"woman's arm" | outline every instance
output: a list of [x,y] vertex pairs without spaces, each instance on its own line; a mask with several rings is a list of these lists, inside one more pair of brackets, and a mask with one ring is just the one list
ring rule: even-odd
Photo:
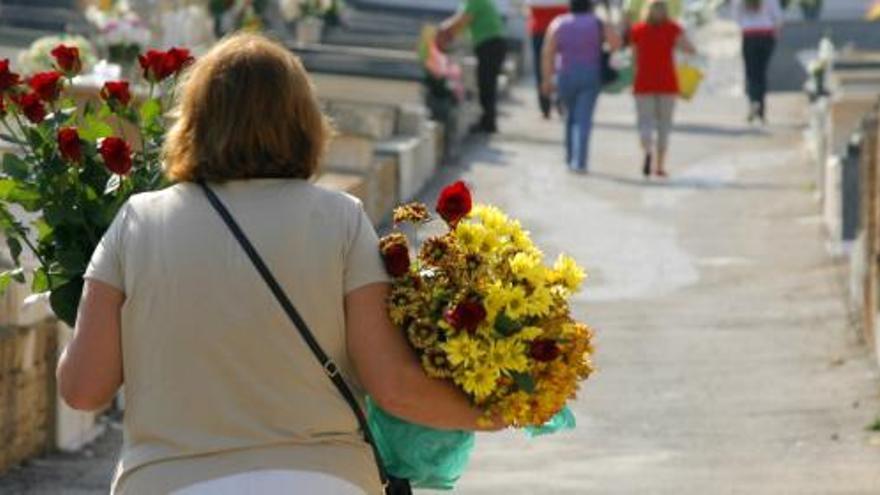
[[683,31],[681,35],[680,35],[677,43],[680,50],[689,55],[696,55],[696,49],[695,47],[687,35]]
[[461,430],[495,430],[501,426],[481,427],[478,420],[482,417],[482,411],[471,405],[466,395],[448,381],[429,378],[423,370],[419,361],[400,331],[394,328],[387,314],[387,300],[390,287],[385,283],[376,283],[357,289],[346,295],[345,301],[347,336],[347,347],[360,380],[368,392],[381,408],[393,415],[413,422],[440,429]]
[[623,43],[622,38],[619,32],[612,24],[608,23],[603,23],[604,39],[608,46],[611,51],[617,51],[622,47]]
[[542,85],[541,90],[543,94],[548,95],[552,94],[555,89],[555,73],[557,52],[558,48],[557,43],[557,39],[558,23],[554,20],[551,24],[545,36],[541,57]]
[[80,410],[97,410],[110,402],[123,382],[123,374],[121,344],[121,308],[125,300],[125,294],[112,286],[95,280],[86,280],[78,315],[73,339],[61,356],[56,373],[60,395],[70,407]]

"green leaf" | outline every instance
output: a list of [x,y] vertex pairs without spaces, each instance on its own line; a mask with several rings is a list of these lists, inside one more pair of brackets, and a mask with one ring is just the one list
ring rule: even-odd
[[39,241],[42,242],[49,238],[55,230],[43,219],[40,219],[32,223],[36,229]]
[[27,145],[28,143],[18,137],[3,133],[0,133],[0,139],[7,142],[19,145]]
[[16,269],[0,272],[0,296],[4,295],[10,285],[14,281],[21,283],[24,279],[24,272],[22,268],[16,268]]
[[7,244],[13,261],[16,265],[20,265],[20,258],[22,251],[22,247],[21,243],[17,238],[13,237],[7,237]]
[[34,294],[38,294],[49,290],[49,281],[48,276],[43,268],[38,268],[40,269],[35,270],[33,280],[31,286],[31,290]]
[[5,174],[14,179],[25,180],[28,176],[30,172],[30,168],[24,160],[17,156],[11,153],[6,153],[3,158],[2,165],[2,169]]
[[512,377],[519,388],[529,394],[534,393],[536,385],[533,377],[529,374],[525,373],[520,373],[516,372],[512,374]]
[[50,296],[50,304],[57,317],[73,328],[75,324],[76,318],[83,287],[83,278],[77,278],[53,290]]
[[160,101],[157,99],[153,99],[145,102],[140,109],[140,117],[145,126],[149,126],[161,116],[162,108]]
[[[20,183],[14,183],[14,187],[7,192],[5,196],[0,191],[0,198],[12,203],[16,203],[29,212],[33,212],[40,209],[42,198],[38,189],[28,184],[19,182]],[[4,187],[0,185],[0,190]]]
[[494,326],[495,330],[500,334],[507,337],[514,335],[523,329],[523,325],[509,317],[506,313],[502,312],[496,318]]
[[114,132],[111,126],[106,122],[93,114],[89,114],[84,117],[82,125],[78,129],[81,137],[84,140],[93,142],[106,137],[112,136]]
[[9,201],[9,196],[10,192],[16,188],[16,182],[12,179],[0,179],[0,200]]

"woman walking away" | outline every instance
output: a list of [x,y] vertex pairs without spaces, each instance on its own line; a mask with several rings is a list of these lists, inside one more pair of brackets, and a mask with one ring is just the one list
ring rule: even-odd
[[466,28],[470,29],[470,34],[478,64],[477,70],[479,98],[482,109],[482,116],[480,121],[470,129],[474,132],[491,134],[497,132],[497,118],[498,78],[502,69],[506,53],[506,43],[504,39],[504,22],[493,0],[462,0],[461,8],[455,15],[444,21],[438,36],[442,46]]
[[747,93],[750,104],[748,116],[749,123],[759,118],[762,123],[766,123],[766,97],[768,82],[767,74],[771,58],[775,48],[777,38],[782,28],[783,18],[782,10],[778,0],[735,0],[733,7],[733,12],[743,34],[742,51],[745,66]]
[[670,19],[668,7],[666,0],[652,0],[648,5],[645,20],[634,25],[631,32],[631,41],[636,62],[635,69],[634,92],[641,145],[644,153],[643,170],[644,177],[649,177],[653,171],[658,177],[666,177],[665,165],[675,105],[679,92],[679,87],[675,64],[675,51],[677,47],[690,54],[695,54],[694,48],[679,25]]
[[[178,184],[164,190],[134,196],[123,207],[92,256],[73,340],[62,356],[58,369],[59,392],[76,409],[94,410],[111,400],[124,380],[126,396],[125,440],[112,490],[116,494],[330,493],[343,495],[383,493],[375,457],[358,428],[354,410],[330,380],[341,375],[355,392],[354,406],[368,393],[388,412],[411,421],[446,429],[476,429],[480,414],[452,384],[428,378],[401,333],[390,324],[385,301],[390,291],[375,232],[358,200],[345,194],[324,190],[310,183],[330,133],[300,61],[283,46],[254,34],[240,34],[224,40],[194,64],[182,85],[177,120],[165,143],[166,175]],[[213,192],[228,209],[332,362],[322,366],[249,258],[208,194]]]
[[550,118],[552,106],[552,100],[550,96],[543,93],[542,86],[543,67],[541,62],[545,37],[549,26],[555,18],[568,12],[569,8],[567,1],[563,0],[528,0],[528,29],[532,44],[533,52],[533,62],[538,93],[539,107],[545,120]]
[[619,48],[621,40],[617,32],[610,26],[604,24],[593,13],[592,0],[570,0],[571,13],[558,17],[550,26],[545,43],[542,60],[543,66],[543,93],[550,96],[556,88],[566,110],[565,138],[566,161],[571,171],[585,174],[588,170],[589,145],[595,107],[601,87],[601,59],[603,43],[607,42],[611,50]]

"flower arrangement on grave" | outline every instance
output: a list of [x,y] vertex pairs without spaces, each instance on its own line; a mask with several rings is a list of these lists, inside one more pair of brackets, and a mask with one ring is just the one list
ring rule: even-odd
[[[454,382],[485,415],[485,420],[500,418],[508,426],[546,432],[573,425],[573,417],[566,406],[592,371],[592,331],[572,316],[568,299],[580,289],[585,273],[570,256],[560,255],[552,266],[545,264],[544,256],[518,221],[511,219],[499,209],[488,205],[473,205],[470,190],[460,181],[442,190],[435,210],[447,226],[447,232],[426,239],[413,257],[408,239],[400,230],[383,237],[379,246],[388,272],[392,278],[392,288],[388,303],[390,318],[411,343],[429,377]],[[371,411],[380,449],[392,475],[412,480],[417,487],[450,488],[465,466],[473,441],[470,432],[443,432],[413,425],[392,417],[373,407]],[[427,206],[415,202],[395,209],[394,223],[419,226],[432,220]],[[427,447],[434,455],[425,455]]]
[[[187,49],[173,48],[167,51],[150,50],[138,58],[147,93],[137,98],[130,82],[122,80],[106,82],[100,92],[100,103],[86,103],[79,107],[75,101],[65,97],[66,90],[82,69],[82,59],[76,46],[58,45],[51,51],[55,68],[25,77],[13,71],[8,59],[0,61],[0,137],[15,147],[15,152],[5,154],[0,165],[0,236],[5,237],[15,268],[0,274],[0,294],[14,281],[23,283],[30,278],[33,293],[48,293],[51,306],[58,317],[70,325],[74,323],[83,284],[82,277],[92,253],[121,206],[133,194],[163,187],[165,183],[160,162],[160,152],[166,128],[164,113],[179,75],[193,59]],[[31,274],[23,267],[22,258],[25,248],[39,264]]]
[[94,5],[88,7],[85,13],[86,19],[98,30],[97,44],[105,50],[108,60],[127,69],[133,67],[137,59],[138,54],[150,43],[152,34],[149,27],[136,12],[132,10],[126,0],[117,0],[110,3],[104,8]]
[[82,73],[88,73],[97,61],[95,50],[90,41],[84,37],[76,35],[64,35],[56,36],[52,35],[39,38],[32,43],[27,49],[20,52],[17,62],[19,70],[26,73],[33,73],[53,70],[57,61],[51,52],[59,45],[63,45],[77,48],[82,67]]

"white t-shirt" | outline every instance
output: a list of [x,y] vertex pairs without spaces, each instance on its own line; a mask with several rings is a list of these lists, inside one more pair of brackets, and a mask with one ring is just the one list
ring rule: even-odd
[[783,13],[780,5],[779,0],[762,0],[761,5],[758,9],[754,10],[747,8],[744,0],[734,0],[733,7],[733,13],[736,20],[739,25],[744,32],[768,32],[777,31],[783,25]]

